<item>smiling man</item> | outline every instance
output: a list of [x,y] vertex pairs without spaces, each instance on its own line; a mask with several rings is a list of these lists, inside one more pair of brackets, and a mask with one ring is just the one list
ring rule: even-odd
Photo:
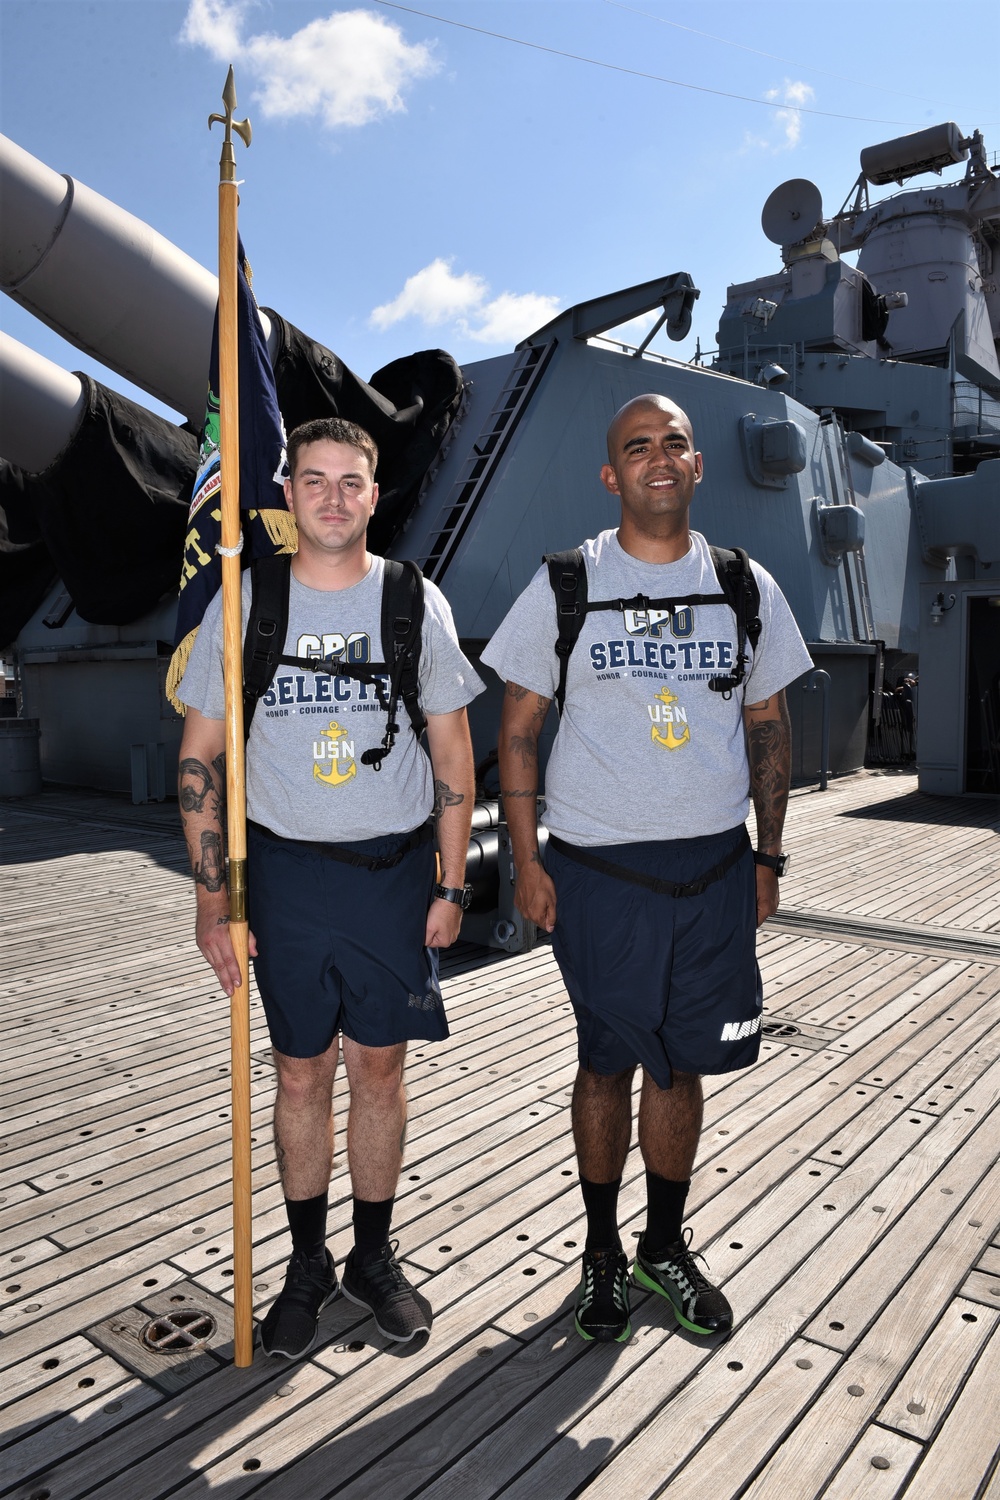
[[[435,585],[424,582],[416,697],[426,723],[429,757],[378,669],[385,656],[383,595],[388,591],[386,562],[366,551],[367,527],[378,500],[376,446],[366,431],[338,418],[300,425],[289,437],[286,501],[297,522],[298,549],[285,573],[287,629],[273,678],[253,715],[247,746],[250,951],[272,1041],[277,1078],[273,1131],[293,1249],[284,1286],[260,1328],[265,1353],[292,1359],[305,1354],[315,1341],[319,1312],[341,1289],[325,1237],[334,1137],[331,1091],[341,1049],[350,1087],[346,1146],[353,1196],[354,1245],[344,1266],[343,1292],[370,1311],[384,1336],[405,1342],[431,1327],[431,1306],[399,1267],[389,1233],[405,1135],[406,1101],[403,1074],[407,1041],[447,1037],[434,951],[456,941],[467,896],[464,874],[474,796],[473,760],[465,707],[483,686],[459,648],[449,606]],[[225,790],[221,594],[206,611],[179,694],[188,708],[181,751],[179,795],[197,894],[197,942],[228,995],[240,979],[229,933],[223,855]],[[244,631],[252,612],[250,571],[243,584]],[[386,728],[388,718],[404,721],[395,745]],[[434,833],[441,863],[436,884]]]
[[[571,1117],[588,1227],[575,1325],[586,1340],[623,1341],[631,1335],[627,1262],[617,1228],[617,1197],[631,1137],[631,1087],[636,1066],[643,1068],[637,1138],[646,1170],[647,1218],[635,1255],[634,1280],[668,1300],[682,1326],[698,1334],[726,1335],[734,1321],[727,1299],[701,1272],[681,1224],[702,1124],[702,1075],[748,1067],[758,1055],[762,1004],[754,931],[777,910],[783,823],[790,777],[790,738],[784,688],[812,664],[786,603],[767,572],[733,553],[717,558],[688,517],[704,469],[686,413],[665,397],[647,394],[625,404],[611,423],[601,481],[620,504],[620,524],[540,570],[508,615],[481,658],[507,682],[499,748],[502,789],[517,870],[516,903],[523,915],[548,931],[576,1014],[579,1061]],[[546,861],[542,864],[537,840],[538,738],[552,699],[565,700],[545,779]],[[744,824],[753,797],[758,851],[752,851]]]

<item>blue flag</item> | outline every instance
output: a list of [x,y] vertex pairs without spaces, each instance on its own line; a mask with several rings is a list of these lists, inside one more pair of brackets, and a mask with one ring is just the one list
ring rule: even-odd
[[[285,437],[266,341],[248,277],[243,243],[239,243],[238,308],[240,474],[240,507],[243,539],[242,566],[246,567],[255,557],[296,549],[294,521],[284,499],[283,480],[286,474]],[[221,494],[218,311],[213,332],[206,416],[185,539],[174,650],[167,678],[167,696],[179,712],[184,710],[175,696],[205,610],[221,584],[221,560],[216,548],[221,539]]]

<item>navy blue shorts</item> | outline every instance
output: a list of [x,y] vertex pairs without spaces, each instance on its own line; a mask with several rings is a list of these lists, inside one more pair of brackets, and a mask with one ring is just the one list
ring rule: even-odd
[[[407,852],[396,867],[372,871],[335,860],[321,843],[280,839],[254,825],[248,825],[249,923],[259,950],[253,966],[274,1047],[288,1057],[314,1057],[326,1051],[338,1032],[367,1047],[384,1047],[412,1040],[442,1040],[449,1035],[438,979],[437,953],[423,946],[435,878],[435,851],[431,841]],[[336,846],[347,851],[379,856],[394,853],[408,836],[401,834]]]
[[[544,861],[557,889],[557,917],[552,946],[576,1014],[580,1065],[604,1076],[642,1065],[660,1088],[670,1087],[673,1070],[688,1073],[722,1073],[746,1067],[758,1059],[763,992],[756,957],[756,878],[750,846],[728,872],[698,896],[674,898],[587,868],[548,845]],[[693,882],[726,858],[746,836],[742,825],[724,833],[700,838],[587,848],[587,854],[675,883]]]

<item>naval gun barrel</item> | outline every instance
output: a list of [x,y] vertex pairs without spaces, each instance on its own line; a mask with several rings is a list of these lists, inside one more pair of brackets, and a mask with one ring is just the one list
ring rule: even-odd
[[38,473],[47,468],[65,448],[79,424],[85,407],[85,390],[79,377],[66,371],[0,330],[0,456],[31,474]]
[[[8,295],[73,344],[179,412],[200,429],[205,415],[205,383],[218,290],[217,277],[148,225],[87,186],[53,170],[5,136],[0,136],[0,286]],[[269,320],[263,319],[265,335],[270,332]]]

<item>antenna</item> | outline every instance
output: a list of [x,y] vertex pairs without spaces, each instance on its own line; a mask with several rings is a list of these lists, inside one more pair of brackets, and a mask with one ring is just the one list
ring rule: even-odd
[[783,183],[770,194],[762,210],[761,223],[764,234],[771,242],[783,247],[794,245],[808,238],[815,228],[825,228],[822,222],[822,198],[819,188],[808,179],[792,179]]

